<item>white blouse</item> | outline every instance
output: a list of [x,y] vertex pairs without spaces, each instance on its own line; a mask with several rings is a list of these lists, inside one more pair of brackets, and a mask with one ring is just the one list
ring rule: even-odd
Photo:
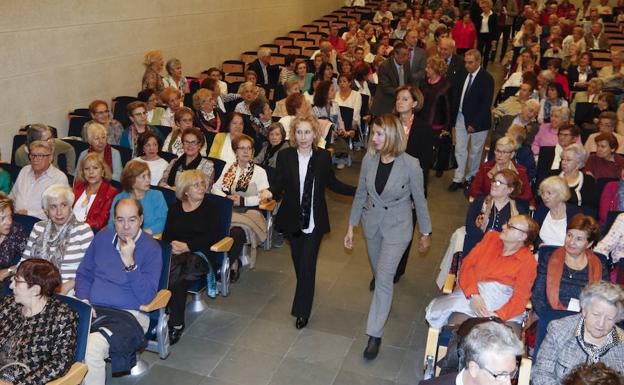
[[146,163],[147,163],[150,170],[151,179],[150,184],[154,186],[158,186],[164,172],[168,165],[168,162],[164,159],[159,157],[158,159],[150,161],[145,160],[140,157],[137,157],[133,159]]
[[[258,193],[269,188],[269,184],[266,172],[263,168],[257,165],[254,165],[254,171],[246,191],[230,191],[244,198],[244,206],[258,206],[260,203]],[[223,179],[229,166],[226,166],[219,178],[213,185],[212,190],[211,190],[213,194],[225,197],[227,195],[223,190]],[[232,186],[232,190],[235,190],[236,185],[242,173],[240,167],[236,167],[236,175]]]
[[90,208],[94,201],[97,194],[92,194],[87,197],[86,188],[76,202],[73,209],[73,213],[76,218],[79,222],[85,222],[88,213]]
[[544,245],[563,246],[565,241],[567,224],[567,217],[557,220],[552,218],[550,211],[549,211],[546,216],[540,230],[539,235]]
[[353,116],[353,120],[357,126],[359,125],[361,117],[361,112],[362,98],[359,92],[351,90],[349,96],[345,99],[341,98],[340,92],[336,93],[335,101],[337,102],[340,107],[348,107],[354,109]]

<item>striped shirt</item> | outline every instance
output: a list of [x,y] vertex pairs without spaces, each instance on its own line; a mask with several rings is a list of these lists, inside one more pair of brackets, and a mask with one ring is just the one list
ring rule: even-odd
[[[88,247],[93,239],[93,232],[88,224],[80,222],[70,230],[69,234],[70,238],[66,248],[66,252],[61,263],[60,270],[63,282],[70,280],[75,279],[76,271],[81,262]],[[35,224],[31,232],[25,249],[21,260],[23,260],[31,258],[31,252],[34,244],[43,234],[47,221],[41,221]],[[50,247],[50,252],[53,253],[57,247]]]

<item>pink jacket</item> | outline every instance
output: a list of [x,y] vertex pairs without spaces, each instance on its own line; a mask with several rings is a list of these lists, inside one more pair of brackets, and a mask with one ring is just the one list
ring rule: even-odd
[[609,211],[618,211],[618,199],[617,195],[618,189],[618,181],[609,182],[605,185],[601,194],[599,205],[599,221],[600,225],[605,225]]

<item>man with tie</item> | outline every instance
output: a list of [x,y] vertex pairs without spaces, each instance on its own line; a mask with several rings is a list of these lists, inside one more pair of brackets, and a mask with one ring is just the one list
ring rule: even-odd
[[411,29],[405,36],[404,42],[407,47],[409,55],[408,60],[411,73],[412,83],[414,85],[418,85],[425,76],[426,58],[427,58],[425,50],[417,46],[418,38],[418,31]]
[[398,87],[406,85],[413,85],[413,79],[408,61],[409,57],[408,47],[404,43],[400,42],[395,45],[392,56],[383,62],[380,66],[378,72],[378,76],[379,82],[371,110],[374,116],[379,116],[385,113],[390,113],[393,111],[395,102],[395,91]]
[[448,191],[455,191],[461,188],[466,180],[467,186],[478,170],[486,138],[491,125],[491,107],[494,90],[494,81],[491,75],[481,67],[481,55],[479,51],[471,49],[464,55],[464,66],[467,71],[458,77],[454,88],[452,110],[452,116],[456,116],[455,127],[455,135],[456,141],[455,154],[458,166],[453,177],[453,182],[448,186]]
[[438,53],[447,64],[447,69],[446,78],[451,85],[453,85],[455,81],[455,78],[461,76],[463,71],[464,73],[463,60],[460,56],[455,53],[455,42],[452,38],[444,37],[440,39],[438,47]]

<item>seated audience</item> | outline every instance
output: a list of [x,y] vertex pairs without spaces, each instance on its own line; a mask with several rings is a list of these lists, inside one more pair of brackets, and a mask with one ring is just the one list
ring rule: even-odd
[[132,150],[132,156],[134,157],[138,156],[138,152],[137,143],[139,136],[147,132],[153,132],[162,140],[162,135],[158,129],[150,126],[148,123],[147,114],[147,106],[144,102],[136,101],[128,104],[127,111],[129,118],[132,123],[127,129],[125,129],[121,137],[120,146],[128,148]]
[[560,384],[564,385],[622,385],[622,380],[621,375],[615,370],[610,368],[602,362],[596,362],[598,363],[584,364],[580,364],[574,368],[563,380]]
[[575,118],[576,108],[577,103],[597,103],[599,94],[600,96],[604,83],[600,78],[596,78],[595,77],[587,81],[587,91],[580,91],[575,93],[572,102],[570,106],[571,113],[573,118]]
[[77,316],[68,305],[53,297],[57,287],[61,285],[61,277],[57,268],[50,262],[38,259],[33,259],[24,262],[18,267],[15,275],[11,277],[11,287],[15,295],[0,298],[0,351],[2,351],[2,374],[0,382],[4,384],[46,384],[62,376],[69,370],[75,359]]
[[546,336],[539,349],[531,371],[531,382],[535,385],[552,385],[559,384],[563,379],[568,371],[579,364],[602,362],[620,373],[624,372],[624,331],[615,325],[624,318],[624,289],[612,283],[602,281],[592,283],[585,287],[580,294],[580,301],[581,313],[552,321],[548,326]]
[[241,133],[232,139],[232,148],[236,155],[236,161],[227,167],[212,187],[211,192],[216,195],[223,196],[232,200],[235,208],[232,218],[230,235],[235,241],[228,254],[230,261],[231,273],[230,278],[232,283],[239,279],[242,263],[239,258],[240,254],[245,243],[250,243],[253,254],[258,244],[266,240],[266,222],[263,214],[253,207],[260,205],[263,196],[267,191],[269,187],[266,171],[261,167],[254,164],[254,140],[250,137]]
[[165,88],[171,87],[177,89],[179,92],[182,99],[185,94],[189,92],[187,81],[186,77],[183,76],[182,71],[182,65],[180,59],[174,58],[167,61],[165,67],[168,75],[163,78],[163,83]]
[[602,23],[595,22],[591,24],[591,31],[585,35],[584,39],[588,50],[608,50],[610,46],[608,38],[602,31],[603,27]]
[[142,85],[141,90],[149,90],[158,93],[165,89],[163,78],[160,73],[162,72],[165,62],[161,51],[153,49],[145,52],[143,65],[145,66],[145,71],[142,80]]
[[587,139],[585,143],[585,148],[588,153],[593,153],[597,151],[596,137],[601,133],[605,133],[612,134],[616,138],[618,142],[618,146],[615,152],[618,154],[624,154],[624,136],[615,132],[616,127],[617,123],[617,116],[615,112],[607,111],[601,113],[598,117],[598,132],[591,134]]
[[546,96],[540,102],[540,110],[538,116],[538,122],[541,124],[550,122],[551,116],[550,117],[553,107],[563,107],[567,109],[568,103],[563,92],[562,86],[558,83],[549,83],[546,88]]
[[[530,83],[525,82],[520,85],[517,94],[509,97],[504,101],[498,104],[492,111],[493,116],[496,118],[500,118],[506,115],[511,115],[515,116],[521,113],[523,105],[529,100],[533,93],[534,89]],[[541,107],[539,112],[543,111]]]
[[[162,150],[179,156],[183,154],[184,150],[181,133],[186,129],[193,127],[194,117],[192,110],[186,107],[182,107],[174,114],[174,126],[172,126],[172,130],[163,143]],[[205,145],[201,147],[201,151],[205,156],[206,150]]]
[[608,278],[608,269],[590,249],[595,243],[599,236],[599,229],[598,224],[592,217],[577,213],[568,223],[564,246],[553,251],[550,255],[540,255],[538,260],[537,277],[534,284],[531,300],[533,308],[539,316],[543,316],[548,312],[555,310],[561,310],[578,311],[578,301],[581,291],[588,283],[597,282]]
[[21,259],[27,240],[28,234],[25,233],[23,228],[14,218],[14,209],[13,202],[6,196],[0,195],[0,298],[8,287],[10,283],[8,279],[16,269],[12,266]]
[[[150,321],[148,315],[140,311],[140,306],[149,304],[156,295],[162,268],[162,254],[160,245],[148,234],[142,231],[143,215],[141,203],[131,198],[125,198],[117,201],[113,208],[114,228],[103,228],[95,237],[76,273],[76,298],[88,301],[94,308],[94,316],[93,323],[99,323],[99,330],[92,330],[88,339],[85,359],[88,369],[83,385],[99,385],[105,383],[106,373],[106,359],[110,357],[113,371],[129,371],[135,363],[131,357],[135,357],[132,353],[142,346]],[[108,338],[104,337],[103,328],[111,331]],[[109,346],[118,346],[117,350],[109,352]]]
[[[215,174],[214,165],[212,161],[201,156],[200,149],[205,147],[205,138],[197,128],[192,127],[183,129],[180,136],[183,147],[183,152],[178,158],[171,160],[168,166],[163,173],[159,185],[166,187],[174,187],[177,178],[181,172],[191,169],[199,169],[204,173],[207,185],[212,186]],[[218,141],[218,134],[213,145]]]
[[579,212],[578,206],[567,203],[571,195],[570,190],[566,182],[562,177],[556,176],[552,176],[543,180],[539,186],[538,193],[542,202],[537,208],[533,217],[539,226],[539,237],[537,241],[537,246],[563,246],[565,240],[568,221]]
[[194,120],[194,126],[200,129],[206,140],[206,149],[210,148],[215,137],[220,131],[223,125],[224,116],[222,112],[216,108],[216,103],[219,96],[217,92],[207,89],[201,87],[193,96]]
[[296,76],[295,72],[296,56],[291,54],[290,55],[286,55],[284,63],[279,73],[278,84],[284,85],[287,80],[293,80]]
[[564,124],[559,127],[557,137],[556,136],[557,141],[554,146],[544,146],[539,148],[539,153],[537,167],[537,183],[541,182],[546,177],[558,174],[561,169],[561,154],[563,153],[564,149],[575,143],[580,144],[580,131],[577,126],[569,124]]
[[[596,69],[591,66],[593,56],[591,52],[584,52],[584,50],[580,50],[580,55],[578,61],[578,65],[574,66],[571,65],[568,69],[567,76],[569,88],[578,91],[585,91],[589,85],[590,80],[596,77],[597,75]],[[566,39],[570,38],[574,35],[570,35]],[[564,40],[565,45],[565,39]]]
[[598,71],[598,76],[604,83],[604,88],[609,89],[624,90],[624,51],[615,51],[611,53],[611,64],[603,67]]
[[527,129],[517,124],[512,124],[507,130],[505,134],[507,136],[514,140],[516,144],[515,155],[513,159],[514,162],[525,167],[527,171],[527,177],[530,185],[532,186],[536,175],[536,164],[530,145],[527,140]]
[[232,148],[231,144],[233,137],[243,133],[244,127],[244,119],[242,113],[234,112],[227,115],[226,120],[224,123],[224,127],[226,127],[227,131],[218,133],[215,137],[209,153],[209,157],[223,160],[228,164],[235,163],[235,154]]
[[459,273],[458,285],[451,294],[436,298],[427,307],[425,317],[431,327],[440,328],[448,323],[457,326],[470,317],[497,317],[519,329],[519,325],[523,320],[525,306],[531,295],[531,288],[536,275],[537,264],[529,246],[535,238],[539,230],[538,224],[526,215],[515,215],[503,227],[502,232],[489,231],[463,260]]
[[163,113],[161,117],[161,125],[170,127],[174,127],[175,123],[175,115],[183,106],[182,99],[178,90],[172,87],[168,87],[163,90],[160,94],[160,99],[167,107]]
[[305,60],[297,59],[295,66],[295,75],[294,80],[296,80],[299,86],[300,92],[304,93],[308,91],[311,87],[312,81],[314,74],[308,72],[308,68],[307,64]]
[[109,228],[113,228],[115,219],[114,214],[115,206],[118,201],[127,198],[132,198],[141,204],[143,231],[151,235],[156,236],[162,233],[165,224],[167,213],[167,205],[162,192],[150,188],[151,175],[148,165],[144,162],[132,160],[126,164],[122,173],[121,184],[123,191],[116,195],[112,204],[108,225]]
[[[562,44],[564,59],[565,63],[565,57],[571,57],[574,51],[578,55],[578,65],[572,65],[567,68],[568,72],[567,76],[569,81],[570,88],[584,87],[582,83],[587,81],[592,72],[595,77],[595,71],[589,71],[591,62],[591,53],[586,53],[586,44],[584,38],[584,33],[581,27],[576,26],[572,28],[572,33],[564,38]],[[579,79],[580,76],[584,79]],[[581,84],[576,85],[577,82]]]
[[268,141],[264,143],[260,152],[255,157],[254,162],[261,167],[266,170],[270,181],[271,179],[271,174],[275,174],[277,172],[276,168],[277,154],[283,149],[290,147],[289,143],[286,139],[286,134],[285,129],[280,122],[275,122],[270,125],[268,129]]
[[251,115],[249,120],[250,122],[245,133],[254,139],[257,151],[259,151],[263,143],[267,141],[266,135],[266,131],[272,122],[272,109],[270,108],[269,101],[263,96],[258,96],[250,105],[250,109]]
[[41,206],[41,198],[45,190],[50,186],[54,184],[61,184],[68,185],[68,180],[66,175],[51,164],[53,151],[51,143],[38,140],[30,143],[29,152],[30,165],[25,166],[21,169],[16,181],[11,190],[9,197],[14,202],[15,208],[15,213],[28,215],[37,217],[44,220],[47,216]]
[[336,94],[335,100],[339,107],[345,107],[353,109],[353,117],[351,126],[354,130],[360,125],[362,102],[361,94],[351,88],[351,81],[348,75],[342,74],[338,76],[338,91]]
[[[76,159],[76,155],[73,147],[68,143],[54,137],[52,130],[45,124],[36,123],[28,126],[26,134],[26,142],[17,149],[14,156],[15,164],[20,167],[24,167],[30,163],[28,146],[34,141],[38,140],[50,143],[53,150],[53,160],[52,162],[55,167],[59,168],[58,160],[61,155],[65,157],[66,170],[68,174],[73,175],[75,171]],[[9,184],[9,191],[3,191],[7,188],[0,188],[1,191],[8,193],[11,189]]]
[[242,98],[243,100],[237,104],[234,111],[244,115],[251,115],[249,108],[252,101],[258,96],[257,87],[254,83],[246,81],[239,86],[238,93]]
[[114,197],[118,194],[118,190],[110,184],[112,174],[110,168],[104,161],[100,155],[96,153],[90,153],[83,158],[78,166],[78,170],[73,188],[74,198],[74,202],[73,213],[77,221],[86,223],[96,232],[107,225],[109,221],[110,210]]
[[138,99],[146,104],[147,110],[147,120],[149,125],[161,125],[161,118],[165,111],[165,109],[159,106],[160,102],[160,98],[159,94],[152,90],[147,89],[138,93]]
[[154,186],[158,185],[169,163],[159,155],[160,139],[153,133],[150,132],[140,135],[137,141],[138,155],[135,160],[146,162],[150,170],[151,179],[150,184]]
[[93,233],[89,225],[76,219],[72,212],[72,206],[74,202],[74,195],[70,186],[57,184],[49,187],[44,191],[41,200],[41,204],[48,218],[36,223],[33,228],[28,239],[22,260],[34,258],[49,260],[61,272],[62,284],[59,290],[61,294],[73,294],[76,272],[93,238]]
[[93,124],[99,124],[104,127],[106,134],[105,139],[108,144],[119,145],[124,128],[120,122],[112,118],[108,105],[104,100],[95,100],[88,106],[92,119],[92,120],[85,123],[82,129],[82,140],[88,142],[88,128]]
[[[611,258],[612,262],[616,265],[624,256],[624,214],[619,214],[607,233],[598,243],[594,249],[595,253],[600,253]],[[617,283],[623,284],[624,282],[619,282]]]
[[517,173],[520,184],[520,191],[517,197],[525,201],[529,204],[534,205],[531,189],[527,175],[527,171],[525,167],[514,162],[515,152],[517,145],[515,141],[510,137],[504,136],[497,141],[494,153],[496,158],[481,164],[477,173],[470,186],[469,198],[471,201],[479,196],[488,194],[493,183],[494,176],[498,171],[508,169]]
[[584,148],[580,145],[575,143],[565,148],[561,155],[561,172],[559,176],[564,179],[570,189],[571,195],[568,201],[569,204],[580,206],[593,209],[597,208],[596,193],[596,183],[594,178],[580,171],[584,168],[588,155]]
[[290,124],[295,117],[299,116],[303,116],[311,114],[311,105],[303,94],[292,94],[287,97],[285,102],[288,115],[282,117],[279,121],[284,127],[286,131],[286,139],[289,139],[289,132]]
[[541,124],[538,131],[535,136],[531,146],[534,155],[538,156],[540,152],[540,147],[545,147],[556,146],[558,142],[560,128],[567,125],[570,119],[570,112],[568,108],[564,107],[556,107],[551,110],[550,122]]
[[301,92],[299,84],[297,80],[289,80],[284,83],[284,89],[286,93],[286,97],[276,102],[275,110],[274,110],[272,116],[281,118],[289,114],[286,109],[286,99],[289,95]]
[[105,127],[99,124],[91,124],[87,130],[87,141],[89,145],[89,149],[85,150],[79,154],[78,163],[89,153],[95,152],[101,156],[112,171],[112,179],[118,181],[120,178],[123,166],[122,167],[121,156],[118,150],[112,147],[106,140],[106,131]]
[[217,236],[221,225],[217,207],[204,197],[208,191],[206,182],[203,173],[198,170],[186,170],[180,174],[176,181],[176,203],[171,206],[167,218],[162,240],[172,245],[172,257],[169,284],[169,289],[173,293],[168,305],[170,317],[169,326],[170,343],[174,344],[179,341],[185,326],[185,312],[188,281],[205,278],[207,274],[211,276],[207,290],[208,294],[214,297],[216,293],[216,281],[214,276],[221,263],[210,249],[212,245],[220,240]]
[[487,195],[481,195],[475,198],[470,204],[466,219],[466,235],[464,240],[463,255],[467,255],[477,243],[481,241],[485,233],[491,230],[500,232],[505,224],[510,218],[519,214],[528,214],[528,206],[527,202],[520,200],[516,200],[521,191],[521,181],[517,173],[510,169],[503,169],[495,172],[491,180],[492,187]]
[[616,137],[611,133],[601,133],[594,138],[596,145],[596,152],[591,154],[588,159],[584,169],[585,173],[592,176],[597,180],[601,178],[612,178],[616,179],[620,177],[620,173],[624,167],[624,157],[615,153],[619,145]]

